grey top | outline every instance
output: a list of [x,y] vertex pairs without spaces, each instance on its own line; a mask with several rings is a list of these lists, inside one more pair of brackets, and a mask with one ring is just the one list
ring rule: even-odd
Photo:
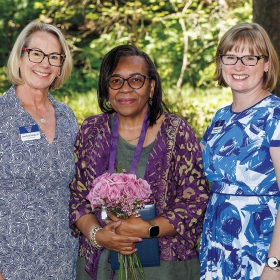
[[[136,146],[132,145],[119,136],[118,140],[117,155],[116,160],[117,158],[117,162],[121,164],[121,168],[127,170],[125,171],[129,173],[132,162],[134,158],[134,154],[136,149]],[[136,171],[136,174],[137,178],[144,178],[144,177],[146,166],[147,161],[150,154],[150,152],[153,146],[153,142],[147,146],[143,147],[139,160]]]
[[[6,280],[44,280],[48,279],[67,280],[75,279],[75,263],[77,252],[78,240],[71,236],[68,223],[69,205],[69,184],[74,175],[74,162],[73,147],[78,127],[73,111],[66,105],[56,101],[50,93],[49,98],[54,106],[56,114],[56,129],[54,141],[50,144],[41,129],[21,104],[15,92],[15,86],[12,86],[0,99],[0,241],[0,270]],[[35,139],[30,139],[30,131],[36,135]]]

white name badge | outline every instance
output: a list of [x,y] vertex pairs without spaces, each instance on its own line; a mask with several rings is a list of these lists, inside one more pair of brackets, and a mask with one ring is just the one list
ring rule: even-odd
[[215,134],[219,133],[222,129],[225,123],[225,120],[218,120],[220,121],[216,121],[212,130],[211,134]]
[[36,123],[35,125],[29,126],[25,126],[19,127],[20,134],[22,142],[23,141],[27,141],[40,139],[41,137],[41,136],[38,125]]

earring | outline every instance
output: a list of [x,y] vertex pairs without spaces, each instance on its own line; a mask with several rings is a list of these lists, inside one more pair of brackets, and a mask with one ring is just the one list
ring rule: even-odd
[[105,101],[106,106],[110,106],[111,105],[109,100],[107,98]]
[[150,106],[152,106],[153,101],[153,97],[152,99],[150,96],[148,101]]

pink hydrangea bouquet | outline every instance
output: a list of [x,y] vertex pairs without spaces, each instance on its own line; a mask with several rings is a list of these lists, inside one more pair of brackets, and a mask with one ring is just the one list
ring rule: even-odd
[[[145,207],[145,202],[148,202],[151,191],[150,186],[146,180],[139,178],[138,180],[135,174],[125,173],[105,173],[93,180],[90,191],[86,198],[90,201],[91,206],[93,210],[107,208],[105,209],[118,217],[124,219],[128,218],[133,215],[137,216],[139,215],[138,210]],[[123,280],[128,279],[133,280],[137,280],[137,274],[136,267],[142,279],[145,279],[145,277],[143,269],[137,253],[131,254],[133,255],[126,256],[119,254],[120,269],[119,270],[119,280]]]

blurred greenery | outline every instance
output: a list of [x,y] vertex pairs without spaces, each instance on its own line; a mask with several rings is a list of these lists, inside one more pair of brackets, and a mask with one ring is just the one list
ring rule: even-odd
[[214,68],[213,60],[217,44],[222,34],[231,26],[239,22],[252,21],[252,1],[234,0],[152,0],[132,1],[114,0],[110,1],[86,0],[0,0],[0,41],[2,42],[0,50],[0,93],[4,93],[11,86],[5,75],[7,59],[18,34],[31,20],[38,19],[44,22],[54,24],[64,31],[71,46],[75,66],[70,79],[65,83],[63,87],[52,93],[60,100],[72,107],[80,124],[86,116],[99,112],[96,97],[96,90],[100,64],[104,55],[112,48],[120,44],[135,44],[148,54],[153,59],[162,78],[165,91],[164,99],[171,111],[187,119],[195,131],[196,135],[200,138],[216,110],[220,107],[231,102],[230,93],[226,89],[217,88],[212,79]]

